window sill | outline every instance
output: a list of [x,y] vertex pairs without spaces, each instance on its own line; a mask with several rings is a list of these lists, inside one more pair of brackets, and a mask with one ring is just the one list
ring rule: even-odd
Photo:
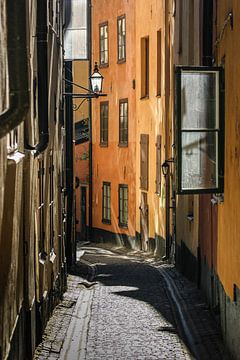
[[126,63],[126,58],[123,59],[119,60],[118,59],[117,64],[122,64]]
[[108,143],[99,143],[99,146],[103,148],[107,148],[108,147]]
[[149,100],[149,95],[144,96],[140,97],[140,100]]
[[128,143],[119,143],[118,146],[122,148],[127,148],[128,147]]
[[103,63],[105,64],[101,64],[100,63],[99,68],[105,68],[109,67],[109,63]]
[[119,227],[121,228],[128,229],[128,224],[123,224],[119,223]]
[[102,219],[102,223],[105,224],[111,225],[111,220]]

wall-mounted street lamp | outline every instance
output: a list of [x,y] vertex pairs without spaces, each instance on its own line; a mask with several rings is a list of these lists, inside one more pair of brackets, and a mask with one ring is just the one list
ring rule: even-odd
[[161,165],[163,174],[165,177],[169,174],[169,167],[170,167],[169,163],[173,163],[174,161],[174,160],[172,157],[171,159],[165,160],[163,164]]
[[69,96],[73,98],[82,98],[84,99],[97,98],[101,96],[107,96],[107,94],[102,93],[103,77],[100,73],[98,67],[97,62],[95,62],[95,64],[93,72],[89,78],[91,86],[91,89],[86,88],[69,80],[65,79],[64,80],[68,83],[69,83],[86,91],[85,93],[74,93],[70,92],[64,93],[64,96]]
[[91,87],[94,94],[99,94],[103,95],[102,92],[103,76],[100,74],[97,63],[96,61],[95,64],[93,72],[91,76],[90,77]]

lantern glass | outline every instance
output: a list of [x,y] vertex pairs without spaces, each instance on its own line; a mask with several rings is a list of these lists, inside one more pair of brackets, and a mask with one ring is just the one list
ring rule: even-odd
[[167,176],[169,172],[169,165],[167,161],[165,161],[162,165],[162,171],[164,176]]
[[90,77],[92,91],[95,93],[101,93],[102,91],[103,76],[99,73],[97,63],[95,63],[94,71]]

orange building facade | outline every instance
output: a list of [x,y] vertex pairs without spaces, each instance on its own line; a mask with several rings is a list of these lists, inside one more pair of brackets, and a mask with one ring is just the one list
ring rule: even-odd
[[135,82],[135,1],[122,0],[115,3],[106,0],[100,1],[92,0],[92,62],[98,61],[101,73],[104,77],[103,91],[108,95],[92,101],[92,156],[93,160],[92,169],[93,173],[92,190],[92,217],[93,239],[100,241],[106,241],[113,240],[120,244],[135,246],[135,238],[136,218],[135,214],[136,194],[136,122],[135,99],[136,95]]
[[[86,241],[88,237],[89,217],[89,195],[90,165],[89,161],[90,151],[90,107],[89,100],[80,98],[81,99],[74,99],[73,106],[73,120],[75,129],[74,142],[74,156],[75,160],[74,164],[75,170],[75,209],[76,231],[76,240]],[[73,75],[75,84],[88,88],[89,86],[89,60],[75,60],[73,63]],[[78,86],[73,86],[73,91],[76,93],[80,92]]]

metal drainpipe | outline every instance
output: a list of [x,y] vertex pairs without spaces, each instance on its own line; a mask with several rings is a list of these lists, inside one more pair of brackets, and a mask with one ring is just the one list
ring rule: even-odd
[[36,157],[44,151],[48,147],[49,139],[49,130],[48,107],[48,20],[47,13],[48,9],[46,0],[37,0],[37,49],[38,71],[38,115],[39,137],[39,143],[35,147],[25,144],[26,149],[34,151],[34,156]]
[[9,85],[9,108],[0,115],[0,138],[6,135],[9,131],[13,129],[21,123],[27,115],[29,108],[28,72],[27,48],[26,43],[26,4],[25,0],[6,0],[7,45],[8,63]]

